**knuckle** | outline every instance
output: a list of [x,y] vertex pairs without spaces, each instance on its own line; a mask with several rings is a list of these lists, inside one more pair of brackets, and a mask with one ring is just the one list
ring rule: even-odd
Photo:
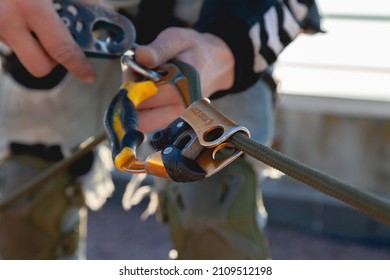
[[193,31],[192,29],[179,27],[169,27],[163,31],[164,36],[169,39],[169,38],[173,39],[182,38],[191,38],[190,34],[191,35],[193,35],[192,31]]
[[[9,7],[2,7],[1,5],[0,10],[0,22],[1,26],[6,26],[15,25],[15,19],[17,19],[17,17],[15,14],[14,10]],[[6,29],[8,28],[1,28],[2,33],[3,33],[8,30]]]
[[53,59],[61,64],[67,64],[71,62],[75,55],[77,51],[76,46],[70,44],[66,44],[59,47],[54,48],[51,50],[49,50],[50,55]]
[[154,57],[155,63],[156,64],[158,64],[160,60],[161,57],[166,57],[169,53],[169,51],[166,45],[164,44],[156,44],[154,47],[154,48],[158,55],[158,57]]
[[30,15],[34,14],[37,10],[37,8],[41,6],[44,2],[48,2],[46,0],[42,1],[39,2],[42,2],[37,4],[36,1],[35,1],[15,0],[15,4],[22,13],[26,15]]
[[0,12],[0,25],[3,26],[4,26],[9,23],[10,18],[11,19],[9,14],[8,13]]
[[55,48],[50,54],[51,58],[57,63],[62,65],[75,76],[81,78],[89,77],[92,71],[89,66],[88,61],[87,61],[77,45],[67,44],[60,47]]
[[169,27],[167,28],[162,32],[165,33],[166,36],[174,36],[178,34],[176,33],[179,33],[181,28],[177,27]]

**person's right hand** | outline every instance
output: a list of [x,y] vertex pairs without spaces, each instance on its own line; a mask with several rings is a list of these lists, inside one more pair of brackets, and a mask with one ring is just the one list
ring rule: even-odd
[[78,79],[89,83],[94,81],[95,77],[94,69],[82,51],[74,40],[55,10],[53,6],[52,0],[40,0],[36,1],[28,0],[0,0],[0,41],[2,41],[12,49],[26,69],[33,75],[37,77],[42,77],[50,73],[53,68],[59,63]]
[[[185,28],[170,27],[162,31],[153,42],[147,45],[139,46],[135,49],[135,59],[141,65],[149,69],[153,69],[175,58],[191,65],[198,71],[200,80],[202,96],[209,97],[215,92],[231,88],[234,82],[234,74],[235,58],[230,48],[221,38],[209,33],[201,33],[193,29]],[[139,128],[142,132],[147,133],[157,129],[165,128],[183,112],[185,108],[182,100],[176,89],[168,84],[164,84],[159,86],[157,94],[139,104],[137,109],[139,124]],[[124,80],[134,80],[134,76],[131,70],[124,73]]]

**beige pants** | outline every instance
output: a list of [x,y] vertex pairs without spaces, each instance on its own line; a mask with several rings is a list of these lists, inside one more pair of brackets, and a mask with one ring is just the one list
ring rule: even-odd
[[[10,156],[0,167],[0,259],[72,259],[85,258],[84,243],[86,236],[86,209],[80,185],[65,171],[37,189],[24,189],[29,182],[52,164],[39,159],[28,156]],[[16,195],[17,199],[10,200]]]

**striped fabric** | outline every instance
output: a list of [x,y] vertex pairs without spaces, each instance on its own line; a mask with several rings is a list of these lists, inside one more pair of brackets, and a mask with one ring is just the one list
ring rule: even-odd
[[[230,46],[235,58],[235,81],[233,87],[227,91],[217,93],[213,96],[219,97],[229,93],[240,92],[248,88],[256,82],[263,74],[276,60],[278,56],[298,35],[302,31],[309,33],[320,31],[319,22],[319,14],[314,0],[204,0],[203,7],[198,21],[193,27],[201,32],[209,32],[223,39]],[[313,16],[316,18],[308,20],[308,16]]]

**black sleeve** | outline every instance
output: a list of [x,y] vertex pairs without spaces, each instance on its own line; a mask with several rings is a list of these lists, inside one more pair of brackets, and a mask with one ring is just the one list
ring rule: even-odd
[[[314,33],[320,31],[319,16],[317,8],[314,0],[285,0],[281,1],[275,0],[205,0],[199,18],[194,27],[197,31],[211,33],[223,39],[231,49],[235,58],[235,79],[233,87],[226,91],[215,93],[219,96],[230,93],[243,91],[255,83],[269,66],[274,63],[282,50],[295,39],[302,29],[307,30],[307,32]],[[311,17],[313,16],[318,18],[308,19],[309,13]]]

